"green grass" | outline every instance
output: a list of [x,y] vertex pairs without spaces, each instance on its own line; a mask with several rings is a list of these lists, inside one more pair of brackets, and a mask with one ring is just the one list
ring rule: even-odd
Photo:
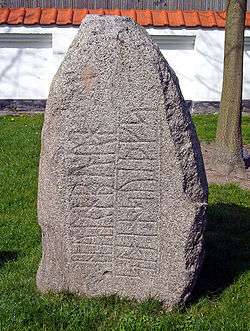
[[[197,132],[198,135],[201,140],[208,143],[212,142],[215,140],[217,121],[218,119],[218,115],[193,115],[193,120],[196,126]],[[250,117],[249,115],[245,115],[242,119],[242,127],[243,143],[246,144],[250,144]]]
[[[42,116],[0,117],[0,331],[40,330],[124,330],[128,331],[147,330],[178,330],[245,331],[250,330],[249,315],[250,288],[249,255],[249,238],[250,192],[233,185],[219,186],[214,185],[210,187],[208,218],[208,224],[205,237],[206,255],[202,272],[194,292],[194,298],[187,306],[169,313],[163,311],[160,302],[153,300],[148,300],[140,304],[136,302],[115,297],[91,299],[85,298],[76,298],[68,294],[42,296],[37,292],[35,284],[35,275],[41,255],[40,230],[37,224],[36,211],[37,173],[39,155],[40,133],[42,122]],[[206,124],[197,115],[194,120],[198,126],[198,131],[206,139],[208,133],[206,129],[199,129],[204,126],[211,127],[215,117],[207,117]]]

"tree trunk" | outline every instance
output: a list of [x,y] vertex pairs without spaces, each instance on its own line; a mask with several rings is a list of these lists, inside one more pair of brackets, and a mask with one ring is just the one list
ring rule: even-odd
[[217,167],[222,172],[228,174],[234,171],[244,171],[245,168],[243,159],[242,146],[241,121],[242,103],[243,68],[244,35],[245,23],[245,17],[247,0],[227,0],[227,15],[225,35],[224,66],[223,84],[219,118],[216,136],[215,161]]

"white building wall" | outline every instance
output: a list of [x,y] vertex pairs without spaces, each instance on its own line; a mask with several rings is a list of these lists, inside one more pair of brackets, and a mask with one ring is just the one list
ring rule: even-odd
[[[78,29],[77,27],[50,27],[0,26],[0,99],[46,99],[48,94],[49,86],[52,79]],[[224,30],[218,29],[190,29],[150,28],[146,30],[152,35],[172,36],[195,36],[195,40],[194,49],[162,49],[163,54],[175,71],[179,79],[182,91],[185,99],[196,101],[219,101],[222,84],[223,64]],[[6,34],[27,34],[52,34],[52,42],[51,47],[40,45],[39,48],[33,46],[29,47],[29,43],[15,45],[13,42],[6,47],[6,42],[1,44],[1,33],[6,39]],[[243,99],[250,99],[250,49],[246,49],[244,56],[244,86]],[[245,33],[245,37],[250,38],[250,28]]]

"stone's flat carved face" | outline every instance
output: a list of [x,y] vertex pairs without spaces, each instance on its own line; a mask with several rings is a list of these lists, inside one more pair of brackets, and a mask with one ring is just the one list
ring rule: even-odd
[[44,292],[52,291],[56,292],[65,291],[91,296],[113,294],[139,299],[155,297],[163,301],[167,307],[184,302],[190,295],[201,265],[203,253],[203,233],[207,200],[207,184],[199,144],[183,99],[176,76],[146,32],[129,18],[90,15],[81,26],[79,32],[53,81],[47,106],[42,139],[45,147],[41,154],[39,176],[38,217],[43,233],[43,257],[37,275],[37,287]]

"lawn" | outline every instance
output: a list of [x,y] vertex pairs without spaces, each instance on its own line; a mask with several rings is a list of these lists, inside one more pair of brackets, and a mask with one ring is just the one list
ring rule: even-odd
[[[209,143],[214,141],[215,139],[216,129],[218,117],[218,115],[195,115],[194,114],[193,119],[196,125],[197,133],[200,139],[205,142]],[[242,126],[243,140],[244,144],[250,144],[250,117],[249,115],[245,115],[242,119]]]
[[[233,185],[210,185],[208,221],[205,237],[206,255],[202,272],[194,292],[194,297],[188,305],[170,312],[164,312],[159,301],[151,300],[140,303],[115,297],[91,299],[85,298],[80,299],[67,294],[42,296],[37,292],[35,284],[35,275],[41,256],[40,232],[36,218],[36,198],[38,165],[42,119],[42,115],[16,117],[0,117],[0,261],[0,331],[40,330],[124,330],[128,331],[147,330],[178,330],[245,331],[250,330],[249,318],[250,314],[250,273],[249,269],[250,253],[249,245],[250,231],[249,217],[250,213],[250,192]],[[211,142],[214,138],[217,117],[213,115],[194,117],[200,139]],[[244,117],[243,126],[245,143],[250,143],[249,117]]]

